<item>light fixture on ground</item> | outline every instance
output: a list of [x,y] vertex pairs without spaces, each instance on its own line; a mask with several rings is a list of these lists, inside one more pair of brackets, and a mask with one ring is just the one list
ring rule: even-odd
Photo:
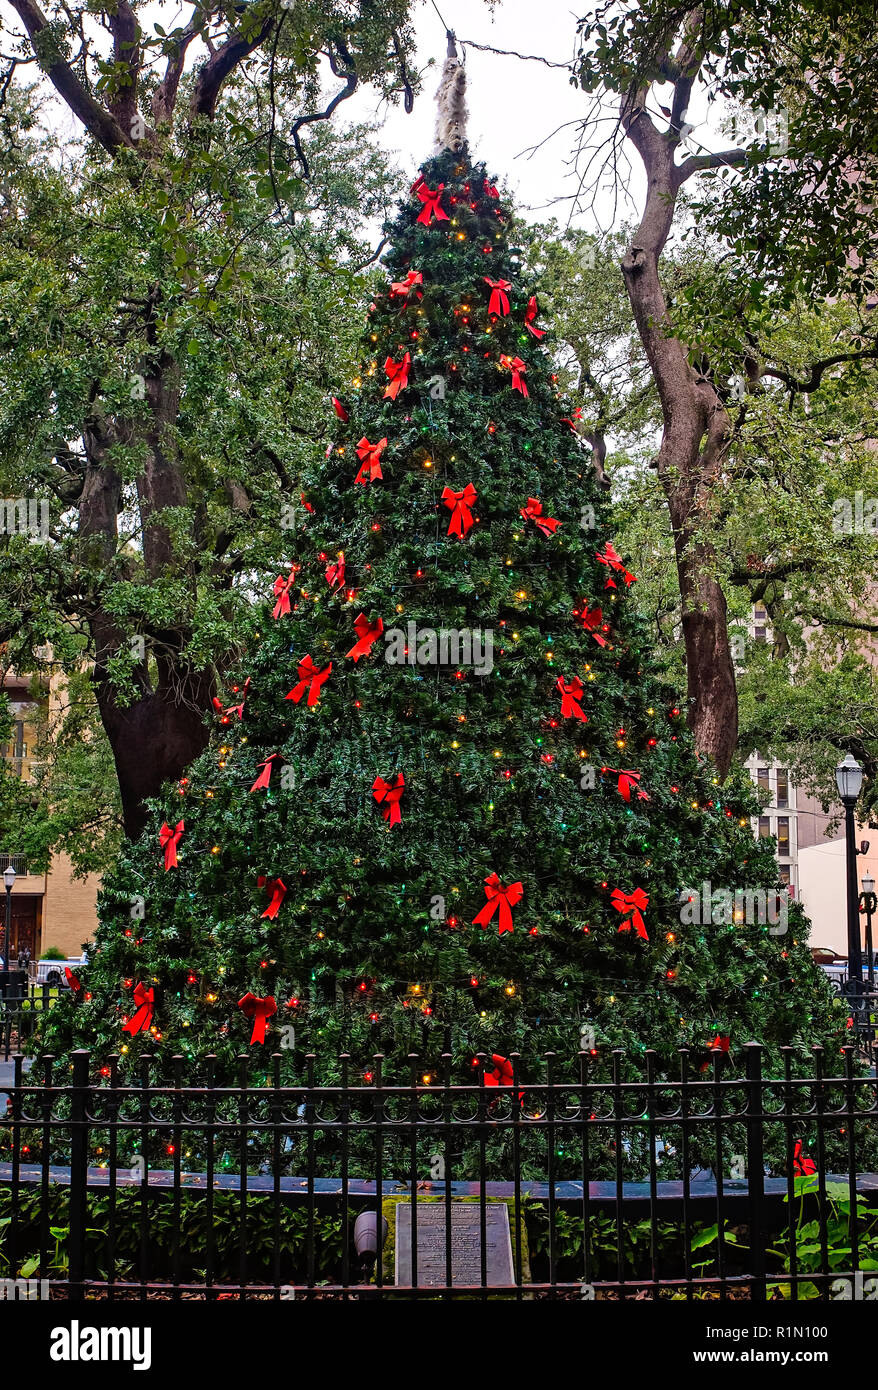
[[10,861],[4,871],[3,876],[6,894],[5,924],[4,928],[2,950],[0,950],[0,986],[4,995],[8,986],[8,956],[11,937],[11,900],[12,890],[16,877],[16,873]]
[[872,929],[872,917],[878,907],[878,899],[875,892],[875,880],[871,873],[867,872],[861,876],[861,886],[862,890],[859,903],[860,912],[865,915],[866,923],[866,946],[869,992],[874,992],[875,984],[874,953]]
[[861,1011],[863,987],[862,972],[862,958],[858,906],[859,897],[857,879],[854,809],[862,788],[863,776],[862,768],[849,752],[836,769],[836,784],[845,812],[846,850],[846,888],[847,910],[848,967],[845,991],[849,999],[853,1015],[857,1018]]

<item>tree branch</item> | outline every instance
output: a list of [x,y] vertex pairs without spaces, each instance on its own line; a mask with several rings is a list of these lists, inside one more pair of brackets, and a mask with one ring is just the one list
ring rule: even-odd
[[41,51],[54,42],[51,32],[42,43],[40,38],[49,27],[49,22],[33,0],[9,0],[25,27],[36,55],[53,85],[68,106],[95,139],[112,155],[124,147],[131,147],[132,142],[113,115],[102,107],[76,75],[68,63],[59,55],[50,61],[41,59]]
[[254,51],[265,40],[275,22],[275,15],[270,15],[250,39],[236,32],[223,43],[202,67],[196,80],[191,102],[191,113],[193,118],[202,117],[213,118],[222,85],[238,65]]

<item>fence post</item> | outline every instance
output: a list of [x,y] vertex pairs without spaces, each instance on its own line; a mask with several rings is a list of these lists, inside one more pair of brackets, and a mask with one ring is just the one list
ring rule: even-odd
[[82,1048],[72,1051],[73,1075],[71,1094],[71,1158],[70,1162],[68,1272],[70,1296],[74,1298],[84,1298],[85,1257],[88,1181],[88,1088],[90,1053]]
[[751,1295],[753,1299],[764,1300],[766,1296],[764,1208],[764,1151],[762,1073],[762,1046],[752,1041],[745,1045],[747,1086],[747,1152],[748,1214],[751,1273],[753,1277]]

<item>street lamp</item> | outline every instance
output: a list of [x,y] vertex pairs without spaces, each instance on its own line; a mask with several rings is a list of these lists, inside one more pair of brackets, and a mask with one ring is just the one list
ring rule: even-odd
[[11,937],[11,896],[16,874],[10,862],[3,873],[6,896],[5,924],[2,948],[0,952],[0,977],[2,977],[2,990],[5,997],[8,986],[8,954]]
[[874,971],[874,956],[872,930],[872,916],[878,906],[878,900],[875,893],[875,878],[868,872],[861,877],[860,909],[866,916],[866,942],[869,988],[870,992],[874,991],[875,984]]
[[852,1009],[859,1015],[859,997],[862,993],[862,961],[858,909],[858,901],[854,809],[862,787],[863,770],[849,751],[836,769],[836,782],[840,798],[845,809],[847,905],[848,969],[847,992],[851,1001]]

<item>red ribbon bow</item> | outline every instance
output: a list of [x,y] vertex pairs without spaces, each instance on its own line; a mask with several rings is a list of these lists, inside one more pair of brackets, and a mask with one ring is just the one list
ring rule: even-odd
[[213,697],[212,702],[216,711],[221,715],[223,723],[228,723],[230,716],[237,715],[238,719],[242,721],[245,702],[250,688],[251,678],[247,677],[241,695],[241,700],[239,704],[224,709],[220,701],[217,697]]
[[483,280],[491,287],[491,294],[488,309],[488,314],[497,317],[508,315],[510,311],[510,305],[507,292],[512,288],[512,283],[503,279],[495,280],[484,275]]
[[[485,1087],[496,1087],[511,1086],[514,1078],[514,1070],[510,1060],[498,1054],[492,1054],[491,1060],[495,1066],[493,1071],[484,1070],[483,1074]],[[523,1092],[519,1091],[517,1097],[519,1104],[523,1103]],[[492,1109],[497,1102],[492,1102]]]
[[589,722],[579,702],[583,694],[584,688],[580,679],[575,676],[566,682],[563,677],[559,677],[556,682],[556,687],[562,695],[561,716],[565,718],[576,718],[584,722]]
[[292,566],[289,575],[285,580],[281,574],[276,578],[273,588],[273,593],[278,600],[272,612],[272,618],[276,620],[282,616],[291,612],[289,593],[299,568],[298,566]]
[[338,398],[333,396],[332,399],[333,408],[338,418],[343,422],[347,422],[349,419],[349,414]]
[[536,498],[529,498],[526,507],[521,509],[520,513],[525,520],[532,520],[541,532],[547,537],[556,531],[561,524],[558,520],[543,515],[542,502]]
[[416,221],[425,225],[429,225],[434,215],[437,220],[449,220],[448,214],[443,210],[440,204],[440,198],[445,186],[441,182],[435,190],[431,190],[426,183],[421,175],[412,187],[412,191],[423,204],[421,211]]
[[358,639],[355,645],[345,655],[358,661],[360,657],[368,654],[372,646],[384,630],[383,620],[379,617],[371,624],[364,614],[360,613],[353,623]]
[[147,1032],[151,1025],[153,1015],[154,991],[152,987],[147,988],[144,984],[139,982],[135,985],[133,995],[134,1003],[138,1006],[135,1013],[123,1026],[123,1031],[127,1032],[133,1036],[140,1032]]
[[[610,541],[606,541],[603,552],[596,552],[596,556],[599,562],[613,570],[622,573],[627,587],[636,581],[636,577],[626,569],[621,558]],[[608,578],[605,587],[612,588],[617,587],[612,578]]]
[[499,193],[495,185],[486,179],[484,187],[486,195],[499,200]]
[[374,445],[364,436],[356,446],[357,455],[362,461],[359,471],[355,479],[355,483],[367,484],[368,482],[383,478],[380,462],[380,456],[387,445],[387,437],[383,438]]
[[275,761],[281,762],[285,761],[282,754],[276,753],[266,758],[262,763],[258,764],[263,770],[254,782],[250,789],[251,793],[259,789],[268,789],[273,769],[273,765]]
[[253,1028],[250,1043],[251,1047],[254,1043],[264,1044],[266,1035],[266,1021],[277,1012],[276,1000],[272,997],[258,997],[249,992],[238,1001],[238,1006],[246,1017],[253,1019]]
[[280,878],[271,879],[261,875],[257,879],[257,887],[267,887],[272,895],[267,908],[261,915],[262,918],[276,919],[278,913],[286,895],[287,889]]
[[378,775],[373,784],[373,794],[376,800],[381,807],[384,819],[392,826],[401,823],[400,802],[405,785],[403,772],[396,775],[395,782],[389,783]]
[[499,922],[498,935],[513,931],[513,924],[511,910],[522,898],[524,891],[522,883],[518,881],[503,887],[496,872],[485,878],[485,891],[488,901],[473,920],[473,924],[477,924],[486,929],[495,913],[499,910]]
[[802,1142],[798,1139],[795,1144],[793,1162],[794,1174],[800,1176],[813,1174],[817,1172],[817,1167],[813,1160],[803,1152]]
[[386,359],[384,369],[390,381],[384,392],[384,398],[395,399],[401,389],[407,388],[409,372],[411,365],[411,354],[407,351],[397,364],[389,355]]
[[573,412],[571,417],[561,417],[561,423],[568,423],[572,432],[578,436],[579,432],[575,422],[582,419],[582,410],[578,406]]
[[474,522],[471,509],[477,498],[477,493],[472,484],[467,484],[463,491],[457,492],[446,486],[441,494],[441,500],[452,512],[447,534],[463,538],[473,526]]
[[596,630],[603,624],[603,615],[601,607],[598,606],[590,610],[585,602],[581,614],[575,611],[573,616],[580,616],[584,630],[590,633],[601,646],[608,646],[607,639]]
[[545,335],[545,330],[537,328],[533,325],[539,313],[536,296],[532,295],[529,299],[525,313],[525,327],[534,337],[538,339]]
[[300,494],[300,500],[306,511],[310,513],[314,513],[314,508],[312,504],[306,500],[304,492],[303,490]]
[[519,356],[511,359],[507,359],[507,364],[510,368],[512,372],[512,388],[519,391],[524,397],[528,397],[528,389],[523,375],[527,369],[526,364]]
[[332,668],[331,662],[320,672],[314,663],[309,653],[297,665],[298,682],[285,698],[299,703],[307,691],[307,704],[310,708],[319,701],[322,686],[328,678]]
[[177,849],[184,830],[184,821],[180,820],[173,831],[167,823],[163,824],[159,833],[160,846],[164,849],[164,865],[165,871],[178,866]]
[[69,966],[65,966],[64,971],[68,986],[74,993],[79,992],[82,987],[81,983],[76,975],[72,971]]
[[725,1053],[729,1053],[730,1043],[730,1036],[717,1034],[710,1045],[711,1049],[719,1048]]
[[605,771],[610,772],[618,776],[617,788],[624,800],[630,804],[632,790],[636,791],[638,800],[650,801],[650,797],[639,785],[639,780],[642,774],[634,770],[621,770],[613,768],[606,768]]
[[617,888],[611,893],[611,903],[614,909],[621,913],[630,913],[628,920],[622,922],[618,928],[619,932],[630,932],[633,928],[641,939],[649,941],[642,915],[642,911],[647,907],[649,899],[642,889],[638,888],[627,894]]
[[[398,295],[408,297],[413,289],[423,284],[423,277],[422,273],[410,270],[407,275],[405,281],[397,282],[393,282],[390,287],[390,292],[391,296]],[[423,296],[422,289],[416,289],[416,298],[420,300]]]
[[331,589],[337,584],[340,589],[344,586],[346,569],[346,564],[344,552],[339,552],[338,558],[336,562],[330,562],[327,566],[325,572],[325,577]]

